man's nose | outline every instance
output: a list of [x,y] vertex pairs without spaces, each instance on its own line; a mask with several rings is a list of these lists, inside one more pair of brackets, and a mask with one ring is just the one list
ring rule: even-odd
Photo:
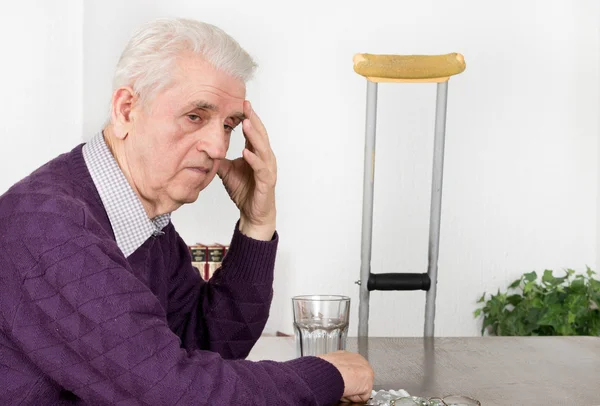
[[227,149],[227,140],[224,127],[223,125],[214,125],[209,128],[206,128],[207,132],[203,138],[202,136],[197,144],[198,150],[206,152],[211,159],[223,159],[226,157]]

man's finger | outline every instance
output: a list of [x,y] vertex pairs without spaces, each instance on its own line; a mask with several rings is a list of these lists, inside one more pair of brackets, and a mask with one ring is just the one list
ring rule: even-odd
[[258,155],[262,160],[270,166],[276,165],[275,157],[270,145],[270,142],[265,128],[262,122],[258,116],[254,111],[249,101],[244,101],[244,113],[247,117],[242,124],[242,128],[246,141],[246,148]]
[[276,172],[269,168],[269,166],[254,153],[246,149],[245,149],[242,154],[245,160],[254,172],[255,178],[257,181],[257,187],[273,187],[276,182]]
[[246,138],[245,144],[245,148],[253,152],[254,152],[254,148],[248,139]]
[[[244,104],[244,113],[247,118],[244,121],[249,123],[250,127],[258,132],[257,139],[253,142],[265,144],[263,148],[255,144],[254,146],[262,150],[263,154],[268,151],[272,153],[270,145],[270,141],[268,136],[267,131],[262,122],[258,116],[251,107],[250,102],[246,101]],[[245,125],[248,126],[248,124]]]
[[263,135],[268,138],[267,131],[262,121],[253,109],[250,102],[246,100],[244,103],[244,112],[245,116],[249,119],[255,128]]
[[253,152],[248,149],[244,149],[242,153],[243,157],[250,166],[255,173],[259,172],[258,171],[266,169],[266,166],[264,162]]
[[261,135],[250,121],[251,120],[245,119],[242,125],[243,132],[247,142],[250,144],[250,148],[246,148],[263,158],[267,158],[272,152],[268,143],[265,137]]

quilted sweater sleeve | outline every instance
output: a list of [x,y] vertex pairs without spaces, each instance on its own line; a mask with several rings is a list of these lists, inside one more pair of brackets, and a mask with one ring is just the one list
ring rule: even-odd
[[[0,263],[3,279],[10,284],[2,294],[1,320],[3,331],[39,370],[59,385],[90,404],[140,404],[163,405],[185,404],[204,405],[250,404],[257,405],[323,405],[335,403],[344,390],[341,376],[332,365],[318,358],[308,357],[282,363],[224,359],[217,352],[181,349],[179,337],[168,327],[165,311],[151,291],[131,273],[127,263],[115,246],[97,238],[76,221],[62,209],[51,213],[24,213],[5,220],[1,233],[18,237],[0,239]],[[44,236],[39,230],[55,230]]]
[[278,238],[277,232],[271,241],[258,241],[243,235],[236,225],[230,247],[221,267],[214,274],[208,282],[201,279],[197,270],[192,267],[190,255],[186,245],[177,234],[176,241],[173,276],[171,280],[171,293],[169,297],[168,319],[172,329],[181,337],[185,348],[194,348],[206,349],[220,353],[223,358],[238,359],[246,357],[260,336],[268,319],[273,291],[273,282],[274,264]]

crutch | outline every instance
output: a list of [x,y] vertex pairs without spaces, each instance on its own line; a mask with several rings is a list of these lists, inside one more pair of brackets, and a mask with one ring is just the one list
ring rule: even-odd
[[[354,56],[354,71],[367,79],[366,133],[365,138],[363,195],[360,280],[356,283],[360,285],[358,337],[368,337],[369,306],[370,290],[388,291],[421,290],[426,291],[426,299],[424,337],[433,337],[434,333],[435,305],[437,281],[442,190],[447,92],[449,78],[464,71],[466,66],[463,55],[456,53],[442,55],[386,55],[358,54]],[[437,83],[437,92],[432,180],[427,273],[389,273],[377,274],[371,273],[371,261],[375,159],[377,99],[378,83]]]

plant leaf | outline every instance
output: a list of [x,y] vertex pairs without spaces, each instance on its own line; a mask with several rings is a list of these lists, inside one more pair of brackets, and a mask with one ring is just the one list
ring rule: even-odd
[[523,289],[523,293],[526,294],[530,292],[534,289],[535,285],[535,281],[533,280],[526,283]]
[[553,276],[553,272],[550,270],[545,270],[542,278],[542,282],[547,286],[556,286],[561,284],[567,279],[566,275],[565,277],[555,277]]
[[[573,292],[583,292],[585,289],[585,282],[583,279],[579,278],[577,279],[576,279],[571,283],[570,288]],[[580,276],[582,275],[577,275]]]
[[547,283],[551,285],[554,284],[555,279],[556,279],[553,275],[553,274],[552,270],[545,270],[543,275],[542,277],[542,281],[543,283]]
[[507,302],[515,307],[519,305],[523,299],[521,295],[515,294],[516,295],[511,295],[507,297]]
[[509,285],[510,290],[511,289],[514,289],[518,287],[520,285],[521,281],[521,279],[518,279],[516,280]]
[[535,271],[531,271],[533,272],[526,273],[523,275],[526,281],[527,280],[528,282],[535,281],[537,278],[537,274]]
[[555,327],[561,325],[560,320],[560,314],[561,310],[560,305],[551,305],[547,310],[544,315],[540,318],[537,324],[541,326],[550,326]]

